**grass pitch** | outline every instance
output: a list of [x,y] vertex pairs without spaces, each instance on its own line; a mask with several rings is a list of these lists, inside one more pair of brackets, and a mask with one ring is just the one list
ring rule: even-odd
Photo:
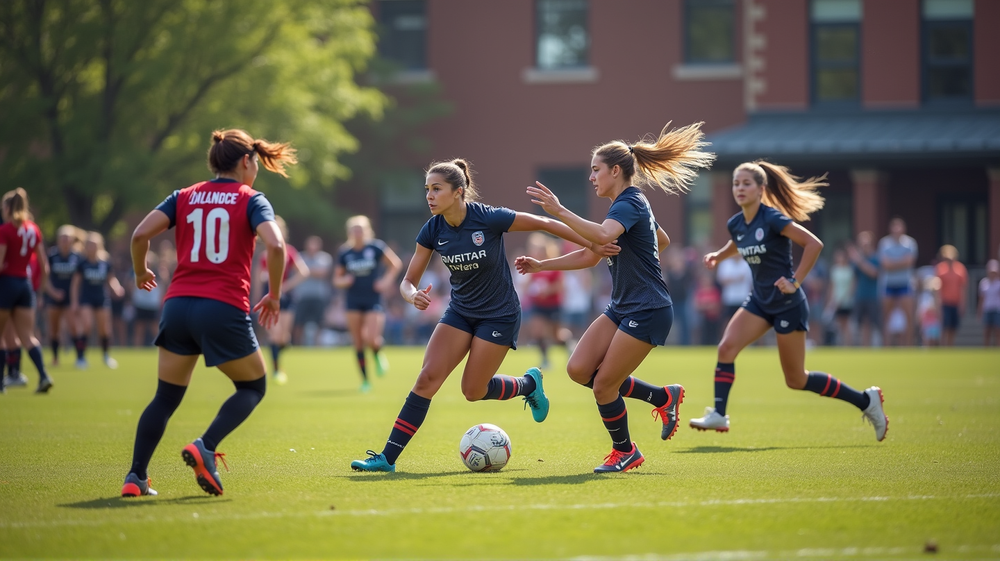
[[[566,358],[558,354],[544,381],[553,406],[547,421],[537,426],[519,401],[466,403],[456,372],[433,401],[428,419],[398,462],[396,474],[352,473],[349,462],[381,447],[418,370],[423,349],[390,348],[391,371],[362,396],[351,350],[288,349],[284,361],[291,381],[285,386],[273,386],[253,416],[221,445],[232,471],[221,470],[226,495],[212,498],[201,491],[180,457],[180,448],[201,434],[233,387],[220,373],[199,368],[151,463],[150,474],[159,496],[125,500],[117,496],[129,465],[136,420],[155,390],[155,351],[117,351],[121,369],[110,372],[97,362],[84,373],[65,366],[51,370],[57,384],[49,396],[34,396],[29,389],[13,388],[0,398],[0,557],[107,558],[632,558],[636,559],[919,558],[929,540],[936,540],[939,558],[1000,558],[1000,353],[980,350],[820,350],[809,352],[808,367],[833,373],[860,390],[876,383],[884,389],[890,426],[886,442],[876,443],[873,431],[847,403],[784,388],[775,349],[751,348],[740,357],[730,408],[733,428],[729,434],[698,433],[685,425],[713,400],[714,349],[656,349],[637,374],[651,382],[684,384],[683,424],[672,441],[663,442],[647,405],[628,399],[632,435],[647,458],[643,467],[624,474],[598,476],[591,472],[611,447],[590,392],[571,383],[561,370]],[[468,473],[456,455],[463,430],[480,421],[498,424],[512,437],[513,457],[502,473]],[[528,347],[509,354],[502,372],[518,375],[537,360],[537,351]]]

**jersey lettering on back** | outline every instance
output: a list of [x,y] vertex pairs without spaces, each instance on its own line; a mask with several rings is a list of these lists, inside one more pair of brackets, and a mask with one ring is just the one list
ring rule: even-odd
[[752,294],[763,311],[770,313],[779,313],[795,306],[805,299],[805,294],[801,288],[792,294],[783,294],[774,284],[780,277],[793,278],[791,240],[781,234],[782,230],[793,221],[773,207],[761,204],[757,213],[747,225],[742,212],[736,214],[727,222],[727,227],[738,250],[751,269],[753,280]]
[[660,267],[658,245],[656,233],[658,228],[648,200],[638,187],[629,186],[613,202],[606,217],[619,222],[625,229],[616,242],[621,248],[620,254],[607,258],[612,278],[612,292],[611,307],[618,315],[626,315],[640,311],[663,308],[673,305]]
[[38,226],[30,221],[23,221],[19,226],[11,222],[0,225],[0,243],[7,246],[2,269],[0,274],[13,277],[28,278],[29,274],[29,263],[37,245],[43,242],[41,231]]

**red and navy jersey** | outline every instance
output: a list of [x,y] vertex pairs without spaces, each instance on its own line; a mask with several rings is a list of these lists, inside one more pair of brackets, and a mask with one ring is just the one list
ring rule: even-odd
[[40,266],[37,257],[37,253],[32,252],[29,262],[28,270],[33,290],[38,291],[41,285],[42,275]]
[[0,244],[7,247],[3,263],[0,267],[0,274],[13,277],[28,278],[29,274],[29,263],[37,245],[42,243],[43,239],[41,231],[35,223],[25,220],[19,226],[11,222],[0,225]]
[[168,216],[171,227],[175,227],[175,243],[177,250],[177,266],[165,298],[184,297],[202,297],[227,303],[249,312],[250,306],[251,267],[256,237],[256,229],[261,223],[274,220],[273,208],[264,196],[248,186],[230,179],[217,179],[198,183],[168,196],[157,208]]

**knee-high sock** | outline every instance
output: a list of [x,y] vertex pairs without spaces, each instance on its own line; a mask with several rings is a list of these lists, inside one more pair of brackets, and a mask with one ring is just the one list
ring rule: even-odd
[[410,392],[394,424],[382,453],[389,464],[394,464],[403,450],[420,427],[427,414],[431,400]]
[[519,396],[526,396],[535,390],[536,386],[535,380],[527,375],[519,377],[515,377],[504,375],[494,375],[489,382],[486,395],[481,399],[486,400],[507,400]]
[[243,382],[234,382],[237,391],[228,398],[221,407],[217,416],[202,437],[205,447],[209,450],[215,451],[219,443],[248,417],[263,398],[266,392],[266,377],[262,377],[256,380]]
[[359,367],[362,376],[364,380],[367,380],[366,357],[364,349],[356,350],[356,357]]
[[159,380],[157,389],[153,399],[149,404],[140,417],[135,438],[132,465],[129,472],[135,473],[139,478],[144,480],[148,477],[147,468],[152,455],[161,439],[169,419],[181,402],[187,388]]
[[870,398],[867,394],[858,391],[843,383],[838,379],[826,373],[820,372],[809,372],[807,376],[807,381],[804,390],[810,391],[818,394],[822,396],[830,397],[846,401],[854,405],[863,411],[870,405]]
[[714,381],[715,393],[715,409],[721,415],[726,415],[726,411],[729,394],[735,379],[735,367],[734,363],[726,363],[718,362],[716,368]]
[[48,378],[47,372],[44,365],[42,353],[40,347],[36,346],[28,350],[29,357],[38,371],[41,378]]
[[109,352],[110,344],[110,337],[101,337],[101,345],[104,357],[108,356]]
[[85,354],[87,343],[87,336],[77,336],[74,340],[76,345],[77,357],[78,360],[82,360],[85,358]]
[[58,361],[58,357],[60,348],[60,344],[58,336],[54,336],[50,342],[51,348],[53,355],[55,361]]
[[274,373],[280,370],[279,365],[279,356],[282,349],[283,345],[270,344],[270,346],[272,357],[273,369]]
[[[666,391],[663,387],[653,385],[630,375],[621,385],[619,389],[619,394],[623,397],[627,397],[651,403],[655,407],[662,407],[670,400]],[[584,387],[593,388],[594,381],[598,372],[596,370]]]
[[615,400],[607,404],[598,404],[598,408],[605,426],[612,440],[614,449],[623,452],[630,452],[632,449],[632,444],[629,433],[627,411],[624,399],[619,395]]

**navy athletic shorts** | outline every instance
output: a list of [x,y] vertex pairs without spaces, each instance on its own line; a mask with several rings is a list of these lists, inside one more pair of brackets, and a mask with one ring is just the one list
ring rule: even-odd
[[204,355],[206,366],[211,367],[248,356],[256,352],[259,347],[249,314],[243,310],[232,305],[215,300],[197,297],[175,297],[167,300],[164,304],[159,325],[159,332],[153,344],[179,355]]
[[531,307],[530,314],[533,316],[539,316],[549,321],[559,323],[561,318],[561,308],[557,306],[553,307],[539,306]]
[[772,325],[776,333],[783,334],[787,334],[796,331],[808,331],[808,327],[809,309],[808,302],[805,298],[798,304],[784,311],[774,314],[768,313],[762,310],[755,298],[751,295],[744,303],[742,307],[747,311],[763,319]]
[[508,346],[516,350],[517,338],[520,329],[521,317],[520,311],[512,315],[498,318],[482,319],[467,318],[455,311],[449,305],[439,322],[471,334],[479,338],[492,343]]
[[107,308],[111,308],[111,300],[106,294],[92,295],[81,294],[79,301],[79,305],[94,308],[94,309]]
[[366,313],[369,312],[384,312],[383,308],[379,299],[375,300],[370,300],[356,301],[348,300],[346,303],[346,310],[350,311]]
[[956,305],[952,305],[942,304],[942,326],[944,329],[957,330],[960,324],[960,320],[959,307]]
[[35,294],[29,279],[14,276],[0,275],[0,309],[9,310],[16,308],[33,308],[35,305]]
[[673,322],[674,314],[672,306],[650,310],[644,310],[621,316],[609,304],[603,313],[617,325],[619,330],[641,341],[647,342],[655,346],[664,346]]

